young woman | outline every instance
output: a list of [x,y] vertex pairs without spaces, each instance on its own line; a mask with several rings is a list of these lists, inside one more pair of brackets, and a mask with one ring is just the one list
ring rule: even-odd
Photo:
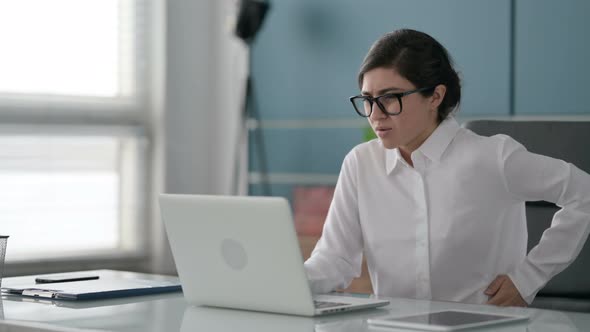
[[[355,111],[367,119],[379,138],[355,147],[345,158],[322,235],[305,267],[314,292],[323,293],[348,286],[352,279],[360,275],[362,255],[365,255],[375,295],[385,296],[481,303],[509,306],[526,306],[549,280],[572,262],[581,249],[590,229],[590,175],[563,161],[531,153],[509,136],[481,137],[462,127],[450,115],[461,99],[460,82],[446,49],[426,33],[404,29],[384,35],[370,49],[362,64],[358,78],[361,94],[351,98]],[[527,233],[524,201],[548,200],[562,207],[536,247],[527,255]]]

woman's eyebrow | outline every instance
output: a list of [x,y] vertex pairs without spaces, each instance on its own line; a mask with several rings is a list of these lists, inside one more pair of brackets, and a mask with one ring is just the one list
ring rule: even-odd
[[[391,87],[387,88],[377,91],[377,95],[382,95],[386,93],[391,92],[402,91],[403,89],[395,87]],[[361,94],[364,95],[372,95],[367,91],[362,91]]]

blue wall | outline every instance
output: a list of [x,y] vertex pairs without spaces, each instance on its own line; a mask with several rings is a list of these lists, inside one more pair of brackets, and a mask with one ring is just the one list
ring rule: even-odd
[[399,28],[408,27],[427,32],[448,48],[463,76],[465,97],[462,112],[473,114],[495,114],[508,111],[509,61],[509,0],[462,0],[458,1],[414,0],[408,1],[374,0],[282,0],[272,2],[272,8],[253,48],[253,73],[255,80],[255,88],[259,96],[259,108],[263,119],[287,119],[350,118],[355,116],[347,98],[358,93],[356,75],[363,58],[371,44],[383,34]]
[[517,0],[515,10],[516,17],[515,34],[515,56],[516,60],[515,71],[515,109],[517,114],[589,114],[590,110],[587,103],[590,86],[590,44],[589,40],[590,24],[588,17],[590,13],[590,2],[586,0]]
[[[449,1],[429,0],[271,0],[271,10],[252,48],[252,69],[257,110],[262,121],[270,175],[290,173],[333,176],[337,174],[344,155],[363,139],[362,127],[367,124],[355,114],[348,100],[349,96],[357,94],[356,74],[363,58],[371,44],[384,33],[406,27],[424,31],[440,41],[450,52],[462,77],[463,98],[459,114],[465,116],[508,116],[512,110],[517,114],[578,113],[588,112],[582,99],[589,85],[586,81],[590,71],[585,63],[590,56],[586,33],[590,27],[585,16],[589,12],[590,4],[581,0],[554,1],[550,0],[453,0]],[[250,140],[250,171],[260,171],[256,140]],[[278,195],[288,196],[290,186],[298,184],[298,180],[273,182]],[[252,184],[250,188],[252,194],[262,194],[260,185]]]

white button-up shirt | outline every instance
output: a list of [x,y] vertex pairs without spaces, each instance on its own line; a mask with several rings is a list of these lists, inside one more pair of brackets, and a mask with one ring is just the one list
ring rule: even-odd
[[[362,256],[364,252],[375,294],[385,296],[481,303],[489,299],[483,292],[498,274],[508,274],[525,300],[530,303],[540,288],[572,262],[581,249],[590,230],[590,176],[570,163],[528,152],[522,145],[506,135],[483,137],[459,126],[452,117],[441,123],[431,135],[411,156],[414,167],[405,162],[397,149],[386,150],[377,139],[358,145],[345,158],[321,237],[305,266],[313,291],[319,293],[347,287],[353,278],[360,276]],[[527,233],[524,201],[552,201],[562,208],[553,218],[552,225],[544,234],[538,245],[527,255]]]

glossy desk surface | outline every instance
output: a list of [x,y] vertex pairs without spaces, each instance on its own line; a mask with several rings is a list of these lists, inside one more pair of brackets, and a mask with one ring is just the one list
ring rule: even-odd
[[[459,309],[492,313],[510,313],[530,316],[530,321],[522,323],[478,329],[482,331],[561,331],[590,331],[590,314],[522,308],[501,308],[484,305],[471,305],[458,303],[414,300],[406,299],[391,299],[391,304],[383,308],[331,315],[319,318],[309,318],[294,316],[192,306],[188,305],[180,292],[164,294],[82,302],[26,299],[13,296],[2,296],[2,312],[4,319],[47,323],[64,328],[80,328],[110,331],[171,331],[255,331],[259,332],[274,331],[400,331],[399,329],[374,327],[367,324],[367,318],[393,314],[400,315],[447,309]],[[30,276],[3,279],[3,287],[32,280]],[[149,275],[124,272],[103,271],[100,273],[118,273],[135,276],[145,279]]]

